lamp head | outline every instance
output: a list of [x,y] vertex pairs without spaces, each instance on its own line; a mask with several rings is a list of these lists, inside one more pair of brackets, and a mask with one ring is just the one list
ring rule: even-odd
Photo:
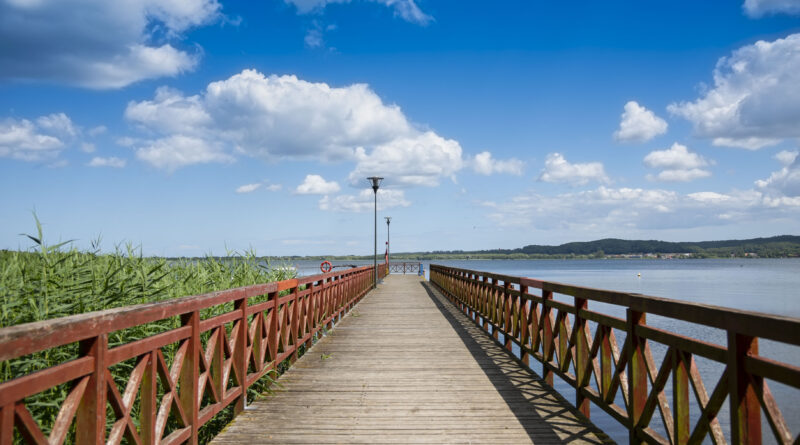
[[384,217],[387,223],[387,225],[389,225],[391,221],[392,218],[387,216],[388,217]]
[[367,179],[371,182],[373,191],[376,193],[381,183],[384,178],[382,177],[368,177]]

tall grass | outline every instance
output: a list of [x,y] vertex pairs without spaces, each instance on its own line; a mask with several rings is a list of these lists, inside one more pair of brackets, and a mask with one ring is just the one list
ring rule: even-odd
[[[294,278],[294,270],[284,267],[273,268],[261,262],[252,250],[243,253],[229,252],[225,258],[208,257],[200,260],[172,260],[143,256],[141,249],[132,245],[118,246],[112,254],[100,254],[99,240],[92,242],[91,251],[81,251],[70,246],[70,242],[49,245],[44,242],[41,224],[36,219],[37,234],[28,236],[34,246],[28,251],[0,251],[0,328],[81,313],[150,302],[248,285]],[[78,354],[77,344],[71,344],[0,363],[0,382],[8,380],[76,358]],[[26,404],[47,435],[55,419],[60,405],[71,388],[62,385],[26,399]],[[115,332],[109,336],[109,347],[115,346],[178,327],[180,322],[174,317],[165,320]],[[201,429],[203,442],[207,441],[232,418],[232,412],[226,409]],[[122,389],[135,363],[130,360],[114,366],[111,371]],[[200,315],[205,318],[233,309],[232,303],[204,310]],[[248,396],[251,400],[268,386],[271,380],[267,379],[250,388]],[[176,345],[162,350],[170,363]]]

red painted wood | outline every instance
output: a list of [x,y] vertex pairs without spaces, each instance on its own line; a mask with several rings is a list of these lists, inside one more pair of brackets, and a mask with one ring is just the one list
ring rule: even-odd
[[673,355],[673,371],[672,375],[673,381],[674,425],[673,424],[674,439],[674,443],[684,444],[688,442],[691,433],[690,426],[690,419],[689,368],[688,362],[691,358],[690,354],[686,354],[679,351]]
[[240,387],[242,391],[234,406],[234,410],[236,414],[241,412],[246,408],[247,388],[247,363],[250,355],[245,352],[248,346],[247,311],[247,299],[241,299],[234,302],[235,311],[239,313],[240,316],[233,328],[236,330],[236,341],[234,342],[233,363],[235,379]]
[[[542,309],[540,325],[542,328],[542,335],[543,355],[544,357],[543,364],[550,363],[553,358],[555,350],[554,334],[553,329],[551,313],[551,308],[545,304]],[[542,374],[545,381],[548,385],[553,386],[554,382],[553,371],[544,365]],[[545,303],[553,298],[552,292],[548,291],[543,291],[542,296]]]
[[[574,325],[573,332],[576,339],[575,348],[575,364],[577,385],[576,396],[576,406],[581,413],[588,418],[590,417],[590,401],[584,394],[582,390],[588,386],[590,371],[590,367],[589,346],[587,332],[586,320],[576,315]],[[581,310],[588,308],[588,303],[585,299],[575,298],[575,302],[576,314]]]
[[14,418],[15,414],[14,412],[14,404],[10,404],[0,407],[0,445],[13,445]]
[[[297,345],[311,342],[313,334],[342,317],[371,287],[372,267],[363,267],[334,273],[245,287],[151,304],[139,305],[0,329],[0,358],[6,360],[80,340],[80,358],[0,384],[0,445],[12,442],[15,428],[30,443],[47,442],[22,400],[59,384],[73,382],[74,390],[65,401],[53,429],[53,442],[60,443],[75,417],[76,441],[82,444],[101,443],[106,441],[106,404],[110,403],[116,417],[110,431],[109,443],[118,443],[125,438],[131,443],[197,443],[199,427],[226,406],[236,402],[238,412],[244,407],[247,386],[276,366],[276,361],[297,355]],[[181,316],[182,327],[108,350],[108,333],[174,316]],[[129,377],[124,393],[120,393],[109,372],[111,365],[138,357],[137,365]],[[206,320],[200,320],[200,310],[230,302],[235,302],[235,310]],[[179,342],[171,368],[167,367],[161,348]],[[179,428],[166,437],[162,437],[170,414],[177,417]],[[129,414],[138,395],[140,428],[136,428]],[[248,306],[248,298],[269,294],[269,301]],[[210,331],[210,336],[205,351],[200,341],[200,333]],[[199,411],[204,392],[213,402]],[[166,393],[159,400],[157,388],[159,378]],[[229,339],[223,326],[232,322],[234,326]],[[228,377],[232,375],[238,387],[227,388]],[[302,291],[297,288],[302,283],[319,283]],[[250,363],[256,370],[251,381],[247,375]],[[287,348],[281,353],[277,352],[280,342]],[[293,291],[279,300],[279,292]],[[248,327],[247,316],[253,316],[253,325]],[[277,319],[282,313],[288,320]],[[387,272],[383,264],[379,272]]]
[[76,428],[76,442],[81,444],[94,445],[100,445],[105,442],[106,422],[106,356],[108,348],[108,341],[107,334],[101,334],[91,339],[81,342],[80,347],[81,355],[92,357],[94,361],[92,372],[77,411]]
[[744,358],[749,355],[758,355],[758,342],[756,338],[739,334],[729,330],[728,335],[728,348],[729,394],[731,418],[731,427],[732,431],[731,440],[733,444],[752,445],[761,445],[761,410],[755,389],[744,367]]
[[[489,326],[519,346],[522,352],[521,363],[533,356],[542,363],[544,380],[551,385],[555,374],[577,389],[576,407],[583,412],[590,400],[629,429],[631,443],[649,442],[698,443],[710,438],[715,443],[723,443],[725,439],[718,416],[728,393],[734,418],[731,434],[735,443],[761,443],[760,411],[764,411],[772,432],[779,442],[792,441],[792,436],[766,383],[766,378],[800,389],[800,367],[758,356],[757,338],[766,338],[800,347],[800,319],[770,315],[634,294],[575,286],[520,277],[432,265],[430,269],[431,281],[465,312],[483,318],[485,330]],[[646,313],[728,330],[728,348],[646,325]],[[508,323],[507,282],[520,287],[519,298],[531,306],[527,314],[527,335]],[[709,398],[694,362],[693,354],[724,364],[723,375]],[[584,308],[588,300],[621,306],[628,312],[627,321]],[[693,429],[689,417],[690,392],[695,392],[701,408],[700,419]],[[649,350],[653,341],[668,348],[666,359],[657,367]],[[650,426],[656,417],[664,424],[668,437],[662,437]],[[553,292],[574,297],[575,306],[553,300]],[[613,329],[625,331],[626,341],[620,352]],[[587,321],[597,323],[597,333],[592,342]],[[663,388],[670,377],[673,383],[671,401]],[[593,372],[598,378],[597,390],[587,385]],[[624,408],[614,403],[618,391],[622,392]],[[512,292],[512,315],[516,310],[513,301],[517,296]],[[569,314],[575,314],[574,324],[569,325]],[[532,289],[541,289],[541,297],[532,293]],[[542,304],[538,314],[536,304]]]

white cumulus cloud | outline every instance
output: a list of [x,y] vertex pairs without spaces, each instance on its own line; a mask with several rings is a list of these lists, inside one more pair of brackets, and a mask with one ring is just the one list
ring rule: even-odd
[[339,191],[340,187],[338,183],[334,181],[326,181],[322,176],[313,174],[308,174],[303,181],[295,190],[295,194],[316,194],[325,195],[335,193]]
[[144,79],[176,75],[195,68],[200,56],[200,50],[185,51],[176,47],[184,31],[216,21],[221,17],[221,5],[215,0],[182,0],[176,1],[140,0],[118,1],[94,0],[56,0],[22,1],[0,1],[0,41],[15,43],[0,46],[0,78],[56,82],[98,89],[119,88]]
[[201,100],[199,96],[184,97],[179,91],[165,87],[160,87],[156,91],[153,101],[130,102],[126,108],[124,114],[125,118],[150,130],[164,134],[184,134],[189,135],[203,130],[212,123],[212,119]]
[[630,101],[625,104],[623,112],[621,116],[620,128],[614,134],[615,139],[622,142],[645,142],[650,140],[659,135],[666,133],[668,126],[667,122],[661,118],[657,116],[651,111],[640,105],[635,101]]
[[731,196],[715,192],[706,191],[704,192],[698,192],[687,194],[687,198],[703,203],[717,204],[732,200]]
[[676,169],[688,169],[709,166],[709,162],[696,153],[690,152],[686,146],[675,142],[669,149],[652,151],[644,157],[644,162],[647,166],[655,168]]
[[305,82],[294,76],[266,76],[254,70],[245,70],[227,79],[209,84],[205,92],[199,95],[187,96],[174,90],[160,88],[152,101],[130,102],[125,113],[126,118],[143,128],[167,137],[175,135],[190,135],[228,146],[231,152],[272,160],[283,158],[327,159],[331,160],[352,158],[355,147],[372,145],[385,142],[410,132],[412,128],[398,106],[383,104],[380,98],[365,85],[357,84],[336,89],[324,83]]
[[751,17],[758,18],[768,14],[783,13],[794,15],[800,15],[800,3],[796,0],[745,0],[743,7],[746,14]]
[[141,160],[150,164],[155,167],[171,172],[186,165],[211,163],[229,163],[236,160],[217,146],[201,138],[181,135],[176,135],[153,141],[136,149],[136,156]]
[[244,194],[253,192],[260,188],[263,185],[260,183],[253,183],[249,184],[246,184],[236,188],[235,192],[239,194]]
[[779,170],[774,172],[767,178],[763,180],[759,180],[755,182],[756,188],[772,198],[780,200],[786,198],[800,200],[800,158],[797,151],[781,151],[774,157],[784,166]]
[[707,170],[698,168],[693,168],[691,169],[669,169],[659,172],[656,176],[648,175],[648,179],[666,182],[688,182],[693,180],[711,176],[711,172]]
[[693,102],[683,102],[670,104],[667,109],[673,114],[685,118],[692,123],[697,136],[711,138],[714,145],[744,148],[753,150],[779,143],[784,139],[800,137],[800,34],[794,34],[771,42],[761,41],[739,48],[730,55],[719,60],[713,74],[714,86]]
[[[166,150],[168,139],[177,137],[203,141],[215,156],[203,158],[203,162],[226,162],[238,156],[250,156],[273,162],[286,159],[337,161],[354,161],[356,165],[349,176],[349,182],[357,184],[369,175],[385,176],[392,185],[437,185],[442,178],[454,178],[455,174],[470,163],[458,141],[442,137],[433,131],[420,129],[410,123],[398,105],[386,103],[364,83],[338,87],[302,80],[292,75],[265,75],[254,70],[245,70],[226,79],[210,83],[203,92],[191,96],[170,88],[158,88],[152,100],[130,101],[125,111],[125,118],[146,135],[140,139],[129,138],[124,141],[139,150],[156,145]],[[522,167],[518,160],[494,160],[488,152],[480,153],[481,167],[491,166],[491,173],[515,173]],[[190,156],[170,162],[150,162],[172,169],[198,162],[196,157]]]
[[266,157],[285,156],[289,157],[318,156],[334,159],[352,156],[353,147],[384,142],[410,131],[410,125],[397,105],[386,105],[366,84],[355,84],[337,89],[324,83],[314,83],[301,80],[294,76],[267,76],[252,70],[246,70],[223,81],[213,82],[208,86],[204,99],[206,107],[217,125],[230,131],[230,137],[240,150],[252,155]]
[[39,117],[35,122],[26,119],[15,119],[11,118],[0,121],[0,157],[8,157],[14,159],[26,161],[42,161],[55,159],[77,132],[70,119],[63,112]]
[[101,125],[92,128],[87,132],[89,136],[94,137],[104,133],[107,131],[107,127]]
[[546,156],[545,166],[538,179],[545,182],[560,183],[567,183],[575,185],[580,185],[585,184],[590,181],[596,181],[602,183],[606,183],[611,182],[605,172],[603,164],[599,162],[583,163],[570,163],[559,153],[552,153]]
[[355,158],[357,162],[355,169],[349,176],[350,183],[356,185],[365,182],[365,178],[372,176],[379,176],[387,178],[387,183],[405,186],[433,186],[438,185],[440,178],[454,178],[456,173],[463,167],[462,149],[458,141],[443,138],[432,131],[428,131],[394,139],[379,145],[370,153],[360,148],[356,150]]
[[78,134],[79,130],[78,128],[74,126],[70,118],[64,113],[55,113],[48,115],[39,117],[36,121],[38,127],[45,131],[48,131],[55,134],[66,137],[74,137]]
[[90,167],[101,167],[120,168],[124,168],[127,162],[126,160],[118,157],[93,157],[87,165]]
[[[433,20],[432,17],[424,13],[418,6],[414,0],[367,0],[370,2],[384,5],[393,9],[396,15],[407,21],[423,25],[428,23]],[[287,3],[295,5],[299,14],[305,14],[313,12],[318,12],[325,8],[328,4],[341,3],[349,3],[351,0],[283,0]]]
[[777,153],[774,157],[777,160],[783,165],[786,166],[791,165],[797,158],[800,153],[800,151],[795,150],[793,151],[788,150],[784,150]]
[[663,170],[659,174],[650,178],[662,181],[673,182],[685,182],[701,178],[710,176],[711,172],[705,169],[711,163],[698,154],[690,151],[686,146],[675,142],[668,150],[654,150],[644,157],[644,164],[652,168],[658,168]]
[[[338,212],[360,212],[373,211],[375,203],[374,191],[371,189],[364,189],[356,195],[349,195],[325,196],[319,200],[319,207],[321,210]],[[390,189],[379,189],[377,199],[377,209],[380,211],[396,207],[407,207],[411,204],[405,197],[404,190]]]
[[472,167],[475,172],[483,175],[500,174],[522,175],[523,162],[514,158],[506,160],[497,160],[493,158],[490,152],[485,151],[476,155],[472,160]]

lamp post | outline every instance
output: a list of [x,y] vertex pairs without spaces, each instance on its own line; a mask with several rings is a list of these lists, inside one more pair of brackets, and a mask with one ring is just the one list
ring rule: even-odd
[[373,289],[376,289],[377,285],[378,278],[377,263],[377,192],[379,188],[381,181],[385,178],[379,177],[368,177],[367,179],[371,182],[374,193],[374,278]]
[[390,243],[390,232],[389,228],[391,220],[391,217],[386,216],[388,217],[384,217],[386,221],[387,225],[387,241],[386,243],[387,247],[386,256],[387,262],[387,266],[388,268],[389,264]]

